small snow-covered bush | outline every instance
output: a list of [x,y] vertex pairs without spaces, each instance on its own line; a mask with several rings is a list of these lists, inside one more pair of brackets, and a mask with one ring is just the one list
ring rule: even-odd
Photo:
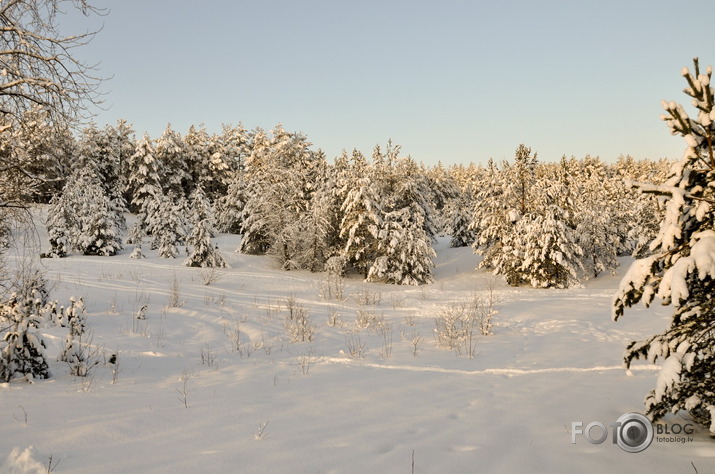
[[453,350],[459,355],[465,352],[470,359],[475,356],[476,342],[476,335],[492,335],[493,318],[497,313],[496,304],[497,300],[492,286],[490,284],[485,295],[476,292],[470,300],[450,304],[441,308],[439,316],[435,318],[435,335],[438,347]]
[[473,319],[467,309],[466,304],[462,303],[454,303],[442,308],[439,315],[435,319],[435,335],[438,347],[453,350],[460,354],[468,335],[473,333]]
[[311,323],[309,313],[306,308],[295,303],[295,299],[289,296],[287,307],[287,313],[284,320],[284,326],[291,342],[311,342],[316,331],[316,327]]

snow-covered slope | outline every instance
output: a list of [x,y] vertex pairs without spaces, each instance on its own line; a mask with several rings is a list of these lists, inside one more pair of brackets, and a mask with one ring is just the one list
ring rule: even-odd
[[[99,363],[89,378],[70,377],[67,365],[56,361],[67,329],[44,328],[53,378],[36,382],[0,384],[0,471],[18,472],[54,462],[54,473],[141,472],[347,472],[411,472],[455,472],[690,472],[693,463],[701,473],[715,470],[715,446],[704,430],[697,430],[686,443],[657,442],[640,454],[628,454],[612,443],[591,444],[582,436],[571,444],[571,423],[599,421],[607,425],[626,412],[642,410],[642,398],[653,385],[659,368],[641,364],[629,375],[621,368],[621,355],[628,341],[661,331],[667,324],[669,309],[634,309],[618,324],[611,321],[609,304],[620,277],[606,276],[569,290],[512,289],[497,280],[498,311],[492,336],[478,336],[474,359],[435,347],[435,317],[452,302],[464,301],[486,288],[492,276],[473,269],[478,261],[469,248],[450,249],[446,237],[439,240],[434,284],[414,288],[362,283],[358,278],[329,283],[323,274],[278,270],[268,258],[233,254],[238,237],[220,235],[217,241],[230,268],[211,271],[181,266],[183,259],[166,260],[147,250],[147,260],[129,260],[130,248],[112,258],[72,256],[66,259],[44,260],[54,297],[65,303],[71,295],[85,299]],[[284,325],[289,306],[305,309],[315,330],[311,342],[292,342]],[[344,300],[325,298],[328,287],[344,291]],[[118,371],[107,360],[118,353]],[[135,315],[146,304],[145,321]],[[675,415],[669,423],[685,422]]]

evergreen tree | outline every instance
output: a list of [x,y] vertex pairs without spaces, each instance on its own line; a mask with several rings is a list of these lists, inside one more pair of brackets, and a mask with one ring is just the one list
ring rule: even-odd
[[451,199],[445,206],[445,210],[448,217],[448,233],[451,237],[450,242],[450,247],[460,247],[471,246],[475,241],[474,233],[470,227],[472,215],[470,210],[474,201],[467,192],[463,192],[459,197]]
[[381,200],[381,223],[377,235],[378,244],[374,262],[368,272],[368,280],[415,285],[432,281],[431,271],[435,254],[431,246],[432,240],[436,232],[433,216],[429,183],[423,170],[419,168],[411,158],[398,158],[399,148],[388,143],[384,157],[376,156],[379,152],[378,147],[375,154],[377,183]]
[[206,196],[201,187],[197,187],[194,193],[191,203],[191,207],[192,215],[191,219],[192,231],[186,242],[190,250],[187,258],[184,263],[186,266],[199,267],[226,267],[226,263],[218,251],[213,245],[211,239],[213,234],[212,213],[210,204]]
[[244,179],[242,173],[236,172],[233,178],[228,186],[227,193],[216,201],[216,226],[218,231],[228,233],[240,234],[242,227],[242,220],[243,210],[247,201],[246,184]]
[[130,157],[129,164],[129,175],[127,184],[131,198],[132,210],[138,213],[139,223],[144,228],[148,212],[148,207],[161,192],[162,188],[161,184],[163,180],[159,163],[155,156],[153,143],[146,133],[141,140],[137,143],[135,153]]
[[694,61],[694,73],[683,67],[682,73],[688,84],[684,92],[691,97],[698,114],[695,118],[689,117],[684,108],[675,102],[662,102],[666,113],[663,117],[672,133],[683,136],[688,146],[681,161],[673,165],[668,178],[663,185],[637,185],[643,192],[656,194],[665,200],[665,215],[658,235],[651,245],[652,255],[636,260],[625,275],[614,299],[614,319],[621,318],[625,309],[641,301],[647,306],[658,296],[666,305],[673,304],[674,311],[669,328],[664,332],[630,344],[623,358],[628,368],[634,359],[663,360],[663,365],[654,388],[645,399],[646,412],[655,421],[670,412],[687,409],[696,421],[709,426],[711,435],[715,436],[715,358],[715,249],[715,122],[715,93],[711,85],[712,68],[701,73],[697,57]]
[[47,215],[46,224],[50,246],[50,251],[43,256],[48,257],[55,257],[62,258],[67,256],[71,246],[70,239],[71,225],[72,219],[70,215],[70,209],[63,194],[56,194],[51,200]]
[[385,214],[378,237],[377,251],[379,255],[370,267],[367,280],[406,285],[416,285],[432,282],[431,270],[434,266],[433,260],[436,255],[431,245],[431,239],[424,229],[424,215],[416,203]]
[[165,194],[171,193],[176,196],[184,196],[184,190],[188,188],[191,177],[187,160],[188,151],[186,146],[179,133],[173,130],[169,124],[161,135],[156,141],[154,155],[158,163],[158,168],[163,171],[162,175],[166,177],[162,185],[162,189]]
[[106,125],[105,132],[109,141],[109,145],[117,167],[117,176],[116,189],[109,195],[114,196],[122,196],[124,205],[131,202],[132,196],[130,193],[131,189],[128,183],[130,174],[130,161],[136,150],[136,142],[135,133],[131,125],[121,118],[115,126]]
[[82,298],[77,299],[70,297],[70,305],[65,311],[65,325],[68,326],[69,330],[65,340],[65,344],[57,359],[67,363],[70,368],[72,375],[83,377],[87,376],[92,366],[97,364],[97,361],[92,362],[87,351],[87,346],[91,337],[86,336],[88,332],[85,307]]
[[65,192],[69,192],[70,202],[74,209],[75,221],[74,234],[72,239],[74,248],[86,255],[92,255],[109,256],[114,255],[123,247],[115,213],[112,203],[99,182],[94,176],[90,175],[88,170],[83,170],[73,175],[73,176],[65,187]]
[[517,274],[509,277],[517,281],[507,281],[511,284],[525,282],[536,288],[565,288],[578,281],[578,271],[580,267],[581,248],[577,245],[572,231],[565,223],[563,210],[555,204],[549,204],[545,210],[544,214],[530,213],[520,219],[516,227],[516,243],[514,247],[515,254],[519,256],[521,263],[517,270]]
[[340,226],[340,237],[345,240],[345,246],[343,252],[346,262],[362,273],[367,278],[369,270],[378,254],[378,243],[379,233],[382,226],[382,212],[380,204],[380,199],[374,186],[374,180],[363,170],[355,173],[355,180],[346,186],[347,190],[346,197],[341,208],[343,216]]
[[186,159],[191,177],[184,191],[186,196],[192,195],[197,186],[201,186],[205,188],[211,185],[212,177],[211,173],[212,165],[211,161],[212,149],[212,141],[210,136],[203,126],[198,128],[192,125],[183,138],[187,155]]
[[[510,275],[515,273],[520,264],[519,260],[512,250],[511,244],[515,237],[514,230],[519,215],[510,204],[506,190],[506,175],[490,160],[487,168],[474,186],[477,191],[472,219],[469,229],[475,234],[475,240],[472,246],[475,252],[483,257],[478,267],[492,270],[496,273],[503,274],[510,280]],[[514,281],[519,281],[515,276]]]
[[21,293],[13,293],[7,301],[0,301],[0,329],[4,332],[0,346],[0,380],[7,382],[19,375],[45,379],[50,377],[50,373],[44,351],[46,345],[38,330],[42,323],[43,318],[35,297],[26,296]]
[[172,193],[169,195],[163,195],[158,196],[152,205],[147,224],[147,229],[152,237],[152,249],[158,249],[159,256],[165,258],[175,258],[179,253],[177,246],[184,243],[186,222],[184,217],[187,212],[187,205],[183,197],[178,198]]

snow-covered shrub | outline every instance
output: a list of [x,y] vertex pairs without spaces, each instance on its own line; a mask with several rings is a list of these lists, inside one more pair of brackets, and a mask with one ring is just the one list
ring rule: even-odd
[[337,300],[342,301],[346,298],[345,293],[345,286],[342,277],[328,274],[324,280],[319,286],[319,293],[322,298],[326,300]]
[[641,191],[659,196],[665,201],[665,218],[661,221],[658,235],[649,246],[652,254],[635,261],[622,280],[613,302],[614,320],[620,319],[625,309],[641,301],[647,306],[658,296],[665,305],[673,304],[674,312],[669,328],[663,333],[629,344],[623,357],[627,368],[636,359],[663,360],[663,367],[653,388],[645,400],[647,414],[655,421],[670,412],[688,410],[695,420],[709,427],[711,435],[715,436],[715,333],[715,206],[715,92],[711,85],[712,70],[709,66],[703,75],[696,57],[693,72],[684,67],[682,73],[689,86],[683,91],[692,98],[698,116],[690,118],[682,106],[674,102],[662,102],[666,113],[663,117],[672,133],[683,136],[688,146],[681,161],[672,166],[668,179],[661,185],[635,184]]
[[465,302],[453,303],[440,309],[439,315],[435,319],[435,336],[438,347],[455,351],[460,356],[466,347],[471,358],[474,354],[474,341],[476,322],[476,313],[470,310],[469,305]]
[[317,329],[311,322],[307,308],[297,304],[295,298],[291,296],[287,301],[287,312],[284,319],[284,326],[291,342],[311,342]]

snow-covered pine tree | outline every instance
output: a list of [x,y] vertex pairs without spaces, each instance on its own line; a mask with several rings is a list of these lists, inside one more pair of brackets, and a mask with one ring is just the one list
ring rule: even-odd
[[[578,281],[578,273],[582,251],[576,242],[572,230],[566,225],[564,211],[558,206],[554,204],[548,204],[542,213],[530,213],[523,216],[516,225],[516,244],[514,248],[515,254],[520,257],[521,265],[517,270],[518,280],[525,282],[536,288],[566,288]],[[518,281],[509,281],[511,285]]]
[[444,168],[441,162],[438,162],[437,166],[424,171],[424,175],[427,181],[430,196],[429,200],[435,215],[434,220],[440,222],[435,222],[436,228],[439,232],[450,232],[452,229],[452,221],[453,213],[449,213],[448,205],[458,199],[462,194],[454,178],[447,169]]
[[137,213],[140,226],[145,227],[145,222],[147,218],[148,207],[153,201],[155,196],[161,194],[163,179],[160,164],[156,158],[152,141],[146,133],[141,140],[137,143],[135,153],[130,157],[129,164],[129,175],[127,184],[131,198],[131,209]]
[[269,225],[266,218],[266,213],[262,210],[271,202],[264,194],[264,182],[270,174],[270,140],[267,133],[259,128],[252,132],[251,153],[246,159],[245,182],[245,194],[248,198],[242,209],[240,217],[242,238],[239,248],[235,251],[242,253],[258,255],[263,254],[270,248]]
[[169,123],[161,136],[157,139],[155,144],[154,155],[159,163],[159,169],[165,170],[165,179],[162,185],[162,189],[165,194],[171,193],[177,196],[184,196],[184,190],[188,187],[191,177],[187,160],[188,152],[187,147],[180,134],[172,129]]
[[575,212],[571,219],[575,228],[576,241],[583,251],[583,269],[591,276],[596,277],[604,271],[614,270],[618,265],[617,258],[620,246],[619,234],[615,231],[614,226],[618,226],[609,196],[605,189],[609,185],[615,185],[610,178],[604,165],[599,159],[587,156],[578,168],[574,169],[575,165],[563,170],[565,176],[574,175],[578,177],[579,181],[568,186],[575,188],[571,193],[576,196]]
[[486,168],[478,174],[474,187],[476,191],[471,221],[468,229],[476,236],[472,246],[475,252],[483,257],[479,265],[480,268],[493,269],[497,266],[498,260],[502,254],[501,250],[505,239],[509,234],[514,223],[510,218],[505,194],[504,175],[491,158]]
[[89,170],[80,170],[69,179],[64,192],[69,191],[70,203],[74,210],[75,222],[74,234],[72,239],[74,248],[86,255],[92,255],[109,256],[114,255],[123,248],[114,207],[96,177],[90,174]]
[[431,246],[436,230],[431,203],[431,194],[425,172],[410,158],[398,158],[399,147],[392,147],[389,142],[385,158],[379,159],[376,164],[377,183],[381,190],[382,223],[378,232],[378,245],[374,263],[369,269],[367,279],[374,281],[382,281],[390,283],[415,285],[432,282],[431,270],[434,266],[433,261],[435,254]]
[[445,212],[448,217],[448,233],[451,237],[450,242],[450,247],[462,247],[471,246],[475,240],[474,232],[471,230],[470,225],[472,221],[472,210],[474,201],[469,191],[462,191],[458,197],[450,199],[444,208]]
[[[192,124],[183,138],[187,154],[186,158],[191,176],[191,180],[187,183],[187,187],[184,191],[186,196],[193,196],[194,189],[199,186],[203,187],[209,185],[212,179],[211,170],[212,141],[210,136],[203,125],[198,128]],[[204,195],[206,193],[204,188]]]
[[632,256],[636,258],[642,258],[651,254],[650,243],[657,237],[659,229],[659,224],[663,218],[663,213],[656,199],[646,194],[642,194],[637,198],[633,208],[635,217],[631,227],[628,232],[627,236],[629,241],[633,243],[633,247]]
[[117,171],[118,174],[117,179],[116,188],[111,194],[111,196],[122,196],[125,207],[132,200],[128,183],[130,173],[129,168],[130,157],[135,153],[135,146],[136,142],[135,133],[131,125],[122,119],[118,119],[115,127],[108,125],[105,128],[105,134],[107,135],[112,155],[116,161]]
[[688,84],[684,91],[691,98],[698,115],[692,119],[680,104],[673,102],[662,102],[666,113],[662,116],[672,133],[684,137],[687,146],[682,160],[672,166],[668,179],[661,185],[635,184],[643,192],[655,194],[665,200],[665,215],[658,235],[651,245],[652,255],[636,260],[625,275],[614,298],[613,311],[615,321],[622,316],[625,309],[641,301],[647,306],[658,296],[664,304],[675,306],[670,326],[665,332],[629,344],[624,355],[625,366],[629,367],[635,359],[662,360],[663,364],[654,388],[645,399],[646,413],[654,421],[671,412],[687,409],[698,423],[709,426],[711,436],[715,436],[715,333],[715,215],[715,92],[711,84],[712,70],[709,66],[703,74],[696,57],[693,72],[684,67],[682,73]]
[[[279,250],[276,256],[285,269],[306,269],[314,272],[323,270],[326,262],[330,256],[330,236],[334,231],[331,226],[330,214],[331,210],[332,196],[326,176],[327,170],[327,163],[320,157],[319,165],[321,170],[317,177],[315,185],[319,187],[313,192],[305,210],[299,214],[295,222],[287,224],[283,231],[279,234],[280,242],[286,246],[272,247],[269,253],[273,254],[275,250]],[[289,260],[284,260],[286,256],[290,256]]]
[[151,249],[158,249],[159,256],[165,258],[175,258],[179,253],[178,246],[184,243],[186,234],[186,227],[185,216],[187,212],[187,205],[183,196],[177,197],[172,191],[167,195],[163,194],[155,198],[156,200],[150,207],[151,210],[147,219],[147,231],[152,237]]
[[200,186],[195,189],[190,205],[192,214],[190,221],[192,227],[192,231],[186,242],[189,249],[189,254],[184,263],[186,266],[199,267],[227,267],[226,263],[216,247],[214,247],[211,238],[213,234],[212,212],[210,202]]
[[517,183],[509,183],[511,179],[508,166],[503,170],[499,170],[490,159],[489,165],[483,177],[475,185],[477,192],[475,200],[473,217],[469,228],[475,235],[475,240],[472,246],[475,252],[483,257],[478,267],[492,270],[496,274],[502,274],[510,285],[518,285],[523,283],[520,273],[521,260],[516,249],[519,237],[516,226],[522,215],[521,211],[517,209],[520,203],[514,199],[516,194],[509,190]]
[[130,255],[130,258],[135,259],[141,259],[146,258],[142,250],[142,246],[144,234],[143,230],[140,224],[137,221],[130,229],[126,242],[134,245],[134,249]]
[[46,257],[54,257],[61,258],[66,257],[71,248],[70,237],[72,217],[70,208],[67,204],[64,193],[54,195],[50,203],[47,213],[46,224],[50,246],[50,250],[42,256]]
[[0,380],[7,382],[19,375],[34,378],[49,378],[50,374],[44,351],[46,344],[38,330],[42,323],[43,319],[35,298],[31,296],[26,296],[21,293],[14,293],[5,301],[0,301],[0,330],[3,334],[0,343]]
[[246,184],[242,173],[236,171],[228,186],[227,193],[216,201],[216,228],[220,232],[240,234],[242,226],[242,216],[244,207],[247,199],[246,190]]
[[354,179],[346,185],[346,197],[341,207],[343,217],[340,226],[340,237],[346,241],[343,253],[347,263],[362,273],[367,278],[369,270],[378,254],[378,237],[382,224],[382,212],[380,204],[380,198],[375,188],[374,181],[366,169],[355,169]]
[[433,282],[431,271],[434,266],[433,260],[436,255],[432,247],[432,240],[425,230],[424,216],[416,202],[385,214],[378,237],[378,256],[370,267],[367,277],[368,281],[379,281],[389,283],[405,285],[416,285]]

